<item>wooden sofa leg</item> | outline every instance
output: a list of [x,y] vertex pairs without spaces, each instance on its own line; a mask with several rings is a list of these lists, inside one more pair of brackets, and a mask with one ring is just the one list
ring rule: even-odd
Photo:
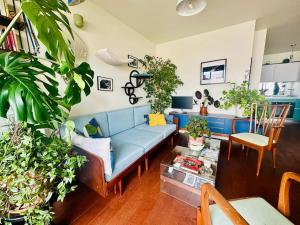
[[145,160],[145,168],[146,172],[148,172],[149,166],[149,162],[147,157]]
[[122,178],[118,183],[119,193],[120,191],[120,195],[121,197],[123,193],[122,184]]
[[115,183],[114,188],[114,194],[117,194],[117,185]]
[[142,167],[140,163],[138,166],[138,177],[140,178],[141,177]]

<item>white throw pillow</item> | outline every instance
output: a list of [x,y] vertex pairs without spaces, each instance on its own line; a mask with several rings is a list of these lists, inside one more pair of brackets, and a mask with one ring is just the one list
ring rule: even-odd
[[101,157],[104,162],[105,175],[110,176],[112,175],[111,159],[110,154],[111,156],[110,150],[111,152],[111,143],[110,145],[111,139],[109,138],[96,138],[96,139],[84,137],[77,134],[73,132],[71,138],[73,146],[74,145],[91,153],[99,157]]

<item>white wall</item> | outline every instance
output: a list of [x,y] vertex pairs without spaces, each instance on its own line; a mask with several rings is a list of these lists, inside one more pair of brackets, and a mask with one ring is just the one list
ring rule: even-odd
[[[282,63],[283,60],[287,58],[290,58],[291,52],[286,52],[284,53],[272,54],[268,55],[264,55],[263,64],[270,63],[270,64],[275,63]],[[296,82],[294,83],[293,84],[293,88],[295,89],[294,93],[296,94],[294,95],[300,96],[300,82]],[[294,51],[294,61],[300,61],[300,51],[296,51],[295,53]]]
[[[87,97],[83,97],[82,102],[78,105],[74,106],[70,115],[90,114],[91,113],[126,107],[130,106],[129,100],[124,91],[121,87],[125,85],[125,83],[129,81],[129,73],[134,68],[130,68],[126,65],[119,67],[114,67],[106,64],[95,56],[96,51],[103,48],[109,48],[117,55],[118,55],[126,59],[128,54],[141,58],[143,58],[145,54],[155,55],[155,45],[143,36],[114,17],[91,1],[87,1],[77,6],[70,7],[71,12],[82,14],[87,25],[82,29],[75,28],[75,30],[87,45],[88,53],[88,61],[95,72],[94,86],[91,95]],[[97,76],[109,77],[114,79],[114,91],[112,92],[97,91]],[[137,96],[145,96],[144,92],[141,87],[137,92]],[[146,100],[142,99],[143,100],[136,105],[145,104]],[[71,17],[70,22],[72,23]]]
[[[270,63],[270,64],[275,63],[282,63],[283,60],[287,58],[290,58],[291,52],[283,52],[285,53],[272,54],[268,55],[264,55],[263,64]],[[300,51],[296,51],[295,53],[294,51],[294,61],[300,61]]]
[[263,29],[263,30],[256,31],[255,34],[253,46],[252,59],[251,73],[250,84],[250,88],[257,89],[259,89],[259,85],[261,77],[262,68],[262,64],[264,56],[265,45],[266,41],[267,29]]
[[[200,86],[200,63],[202,62],[227,58],[227,82],[232,82],[240,84],[244,80],[246,71],[249,71],[251,61],[255,28],[255,21],[250,21],[241,24],[202,34],[197,35],[182,39],[161,44],[156,46],[156,52],[157,56],[171,59],[178,67],[178,74],[184,83],[184,86],[178,89],[177,94],[191,96],[198,90],[202,91],[207,88],[215,99],[221,97],[223,89],[228,89],[233,86],[229,84],[205,85]],[[222,110],[210,107],[209,112],[222,112]],[[198,110],[199,106],[194,108],[194,110]],[[235,113],[232,110],[231,113]]]

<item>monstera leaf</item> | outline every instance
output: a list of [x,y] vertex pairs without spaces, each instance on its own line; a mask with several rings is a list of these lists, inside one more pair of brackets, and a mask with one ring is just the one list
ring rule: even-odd
[[66,63],[70,69],[74,67],[75,58],[68,41],[64,37],[62,33],[62,29],[59,27],[62,25],[70,32],[72,37],[73,37],[69,22],[67,18],[64,13],[69,12],[67,5],[65,4],[63,0],[22,0],[21,7],[24,12],[31,22],[36,29],[38,39],[44,44],[48,51],[51,56],[57,60],[61,64]]
[[58,83],[55,79],[55,74],[52,69],[42,64],[30,55],[22,53],[2,53],[0,56],[0,117],[6,117],[9,109],[11,106],[17,121],[25,121],[33,124],[40,123],[44,123],[50,120],[62,120],[64,113],[64,107],[58,103],[62,100],[61,99],[58,93]]
[[[86,95],[89,95],[91,91],[91,88],[93,85],[94,72],[91,69],[89,64],[84,62],[80,64],[80,65],[69,72],[73,75],[73,79],[69,80],[67,87],[65,90],[64,102],[68,105],[73,105],[77,104],[81,102],[81,93],[82,89],[84,91]],[[70,77],[70,75],[67,76]]]

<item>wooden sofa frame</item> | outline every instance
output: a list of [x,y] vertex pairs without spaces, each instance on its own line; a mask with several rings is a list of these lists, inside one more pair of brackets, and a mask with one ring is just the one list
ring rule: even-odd
[[107,197],[110,189],[114,188],[114,192],[117,193],[117,184],[119,189],[120,195],[122,195],[123,191],[122,182],[122,178],[124,177],[137,167],[138,167],[138,176],[141,177],[142,166],[142,162],[145,161],[145,170],[148,171],[149,165],[149,161],[148,159],[151,154],[161,147],[164,143],[170,143],[173,147],[174,141],[174,135],[178,133],[179,126],[178,125],[178,118],[174,118],[173,122],[176,126],[176,131],[171,134],[151,149],[144,155],[130,165],[122,172],[108,183],[105,179],[104,170],[104,164],[103,159],[93,154],[75,146],[74,145],[73,151],[77,153],[86,157],[88,161],[83,168],[77,171],[77,177],[79,181],[87,186],[99,194],[103,197]]

